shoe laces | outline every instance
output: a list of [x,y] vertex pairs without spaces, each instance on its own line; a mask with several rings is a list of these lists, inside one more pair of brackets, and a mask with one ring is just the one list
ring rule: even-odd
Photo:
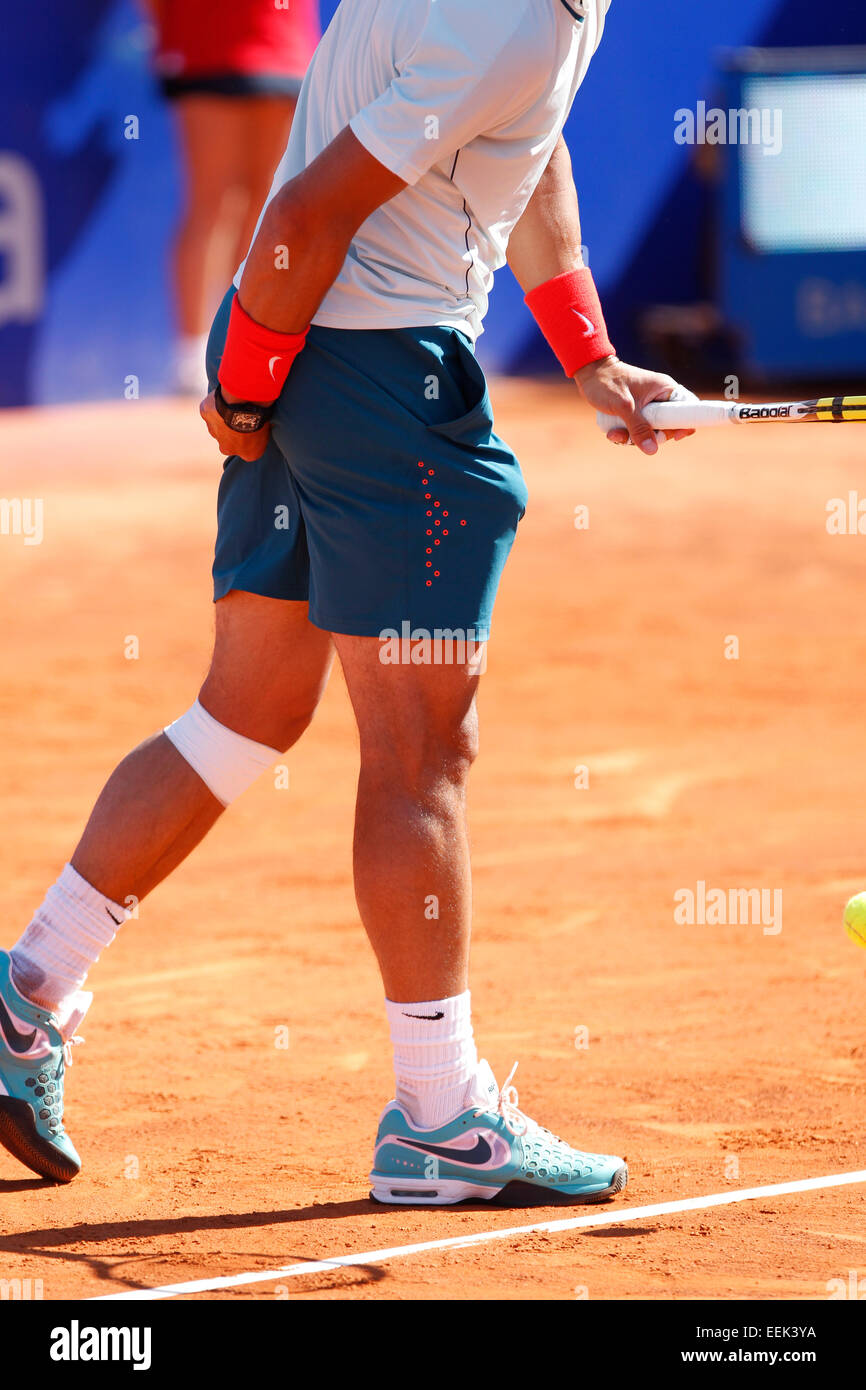
[[74,1035],[62,1043],[63,1053],[65,1064],[70,1067],[73,1065],[73,1048],[78,1045],[82,1045],[86,1040],[80,1035]]
[[[515,1086],[511,1084],[519,1063],[515,1062],[503,1085],[499,1090],[496,1105],[496,1111],[502,1118],[507,1129],[513,1136],[518,1137],[527,1133],[532,1122],[519,1108],[518,1101],[518,1094]],[[479,1109],[474,1112],[474,1119],[488,1112],[483,1109]]]
[[[540,1125],[520,1110],[518,1103],[518,1094],[515,1086],[511,1084],[519,1063],[515,1062],[498,1094],[496,1111],[502,1118],[508,1131],[515,1137],[521,1137],[532,1131],[543,1134],[556,1143],[564,1143],[561,1139],[545,1127]],[[476,1118],[488,1112],[482,1109],[477,1109],[472,1116]]]

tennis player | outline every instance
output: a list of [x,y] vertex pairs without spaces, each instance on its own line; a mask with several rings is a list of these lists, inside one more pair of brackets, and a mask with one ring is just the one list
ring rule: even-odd
[[[447,1204],[529,1186],[573,1200],[596,1202],[623,1190],[628,1173],[621,1157],[579,1152],[521,1111],[510,1077],[501,1088],[473,1042],[468,983],[470,876],[464,793],[477,744],[475,643],[488,640],[495,593],[527,499],[518,461],[493,428],[487,387],[474,353],[495,269],[507,259],[564,370],[592,405],[627,422],[629,439],[650,455],[659,447],[641,407],[672,395],[673,380],[617,360],[590,273],[581,263],[578,205],[562,128],[602,33],[609,0],[345,0],[315,53],[299,96],[292,134],[248,256],[214,323],[207,357],[213,390],[200,409],[226,460],[220,489],[215,563],[216,637],[212,666],[191,709],[130,753],[107,781],[75,852],[10,954],[0,954],[0,1137],[12,1154],[44,1176],[69,1181],[81,1164],[62,1122],[64,1064],[90,996],[81,992],[88,971],[124,921],[129,898],[141,899],[185,858],[229,805],[302,736],[326,685],[334,649],[342,664],[361,739],[353,870],[359,911],[381,969],[395,1061],[395,1098],[383,1111],[374,1147],[372,1194],[386,1203]],[[384,636],[404,629],[430,633],[430,661],[382,660]],[[586,111],[586,132],[605,113]]]

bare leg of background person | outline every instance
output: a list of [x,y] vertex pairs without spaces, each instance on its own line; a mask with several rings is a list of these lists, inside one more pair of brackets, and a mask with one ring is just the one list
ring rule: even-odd
[[204,347],[213,314],[248,248],[258,216],[271,185],[273,174],[285,147],[294,108],[292,100],[188,94],[175,102],[181,141],[185,183],[185,207],[174,245],[174,278],[179,338],[177,353],[177,385],[197,393],[204,384]]
[[287,145],[295,108],[295,100],[283,97],[260,97],[247,99],[239,103],[238,120],[243,125],[240,139],[241,153],[241,185],[244,204],[235,240],[229,250],[229,266],[223,285],[217,287],[218,294],[222,294],[248,251],[261,210],[270,191],[275,171]]
[[[232,110],[235,99],[202,94],[188,94],[175,102],[181,147],[184,184],[184,206],[173,249],[173,273],[178,336],[175,367],[177,388],[197,395],[204,380],[204,349],[210,324],[215,274],[213,250],[227,238],[220,226],[223,208],[240,182],[241,153],[238,142],[237,120]],[[224,265],[228,257],[226,248],[216,259]]]

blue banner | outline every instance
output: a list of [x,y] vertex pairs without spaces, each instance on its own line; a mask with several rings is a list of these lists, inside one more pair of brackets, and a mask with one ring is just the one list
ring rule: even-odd
[[[150,27],[134,0],[48,0],[40,6],[7,4],[3,15],[6,68],[0,99],[0,405],[122,398],[132,380],[143,397],[169,390],[173,322],[166,258],[182,195],[174,125],[150,70]],[[651,302],[686,303],[704,294],[700,246],[708,194],[695,175],[693,151],[674,139],[676,110],[694,107],[716,89],[717,50],[755,43],[795,43],[814,31],[814,8],[804,0],[751,0],[746,6],[698,6],[691,0],[666,0],[662,7],[613,0],[604,39],[566,127],[582,208],[583,236],[618,348],[634,356],[640,350],[635,325],[642,307]],[[499,273],[480,353],[486,364],[501,370],[554,365],[527,312],[509,271]],[[866,42],[866,8],[857,0],[839,0],[822,18],[821,43]],[[335,7],[326,0],[322,15],[326,22]]]

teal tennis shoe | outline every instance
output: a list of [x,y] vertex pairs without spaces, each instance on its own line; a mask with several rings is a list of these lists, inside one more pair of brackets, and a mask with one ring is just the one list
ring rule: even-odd
[[81,1169],[81,1159],[63,1127],[64,1068],[72,1062],[72,1046],[84,1040],[74,1034],[92,1000],[92,994],[81,992],[75,996],[69,1015],[61,1021],[56,1015],[23,997],[12,982],[9,952],[0,951],[0,1143],[27,1167],[46,1178],[68,1183]]
[[508,1187],[508,1198],[567,1198],[572,1202],[595,1203],[616,1196],[627,1184],[627,1167],[622,1158],[577,1151],[519,1110],[516,1090],[511,1084],[516,1065],[500,1090],[487,1061],[481,1061],[467,1097],[468,1107],[446,1124],[434,1130],[419,1130],[396,1100],[382,1113],[375,1147],[371,1196],[382,1203],[401,1205],[445,1205],[467,1200],[491,1200]]

